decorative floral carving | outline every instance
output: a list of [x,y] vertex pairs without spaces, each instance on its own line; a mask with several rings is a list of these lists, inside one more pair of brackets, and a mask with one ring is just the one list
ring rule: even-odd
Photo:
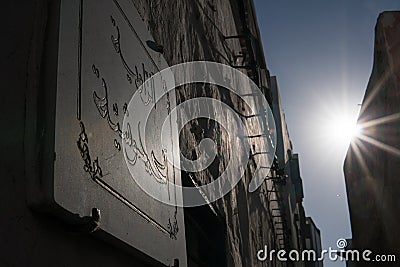
[[83,122],[80,122],[80,126],[81,130],[77,143],[78,148],[80,152],[81,156],[84,161],[84,170],[89,173],[92,179],[99,178],[103,176],[101,167],[99,165],[99,161],[97,157],[96,158],[96,159],[92,161],[91,158],[88,145],[88,140],[87,136]]

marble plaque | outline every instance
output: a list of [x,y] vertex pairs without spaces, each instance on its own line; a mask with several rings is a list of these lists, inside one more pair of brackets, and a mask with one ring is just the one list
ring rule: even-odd
[[[141,190],[128,170],[124,157],[122,125],[130,99],[144,81],[153,74],[168,66],[136,8],[133,1],[127,0],[61,0],[58,68],[55,125],[54,201],[65,210],[83,217],[89,215],[92,209],[97,207],[101,212],[100,229],[163,264],[171,267],[179,259],[179,266],[186,266],[186,261],[183,210],[177,206],[165,205],[155,200]],[[180,184],[180,171],[170,166],[163,158],[163,148],[165,144],[154,143],[152,153],[143,155],[131,163],[137,170],[137,175],[144,176],[156,186],[160,193],[167,197],[173,195],[177,202],[182,201],[182,193],[170,188],[168,183],[153,183],[162,177]],[[170,112],[171,107],[175,105],[175,95],[171,93],[161,99],[159,103],[154,103],[155,97],[163,88],[151,88],[141,93],[142,105],[156,105],[151,124],[156,128],[163,123],[162,119]],[[178,133],[171,133],[171,144],[166,145],[179,152]],[[176,119],[169,122],[176,123]]]

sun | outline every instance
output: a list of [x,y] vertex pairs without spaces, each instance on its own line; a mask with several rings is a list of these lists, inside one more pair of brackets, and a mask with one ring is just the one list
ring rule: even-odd
[[346,145],[350,143],[352,139],[358,137],[362,132],[361,126],[357,124],[355,119],[351,116],[337,114],[333,116],[327,124],[326,130],[326,134],[329,138],[332,143],[337,144],[346,144]]

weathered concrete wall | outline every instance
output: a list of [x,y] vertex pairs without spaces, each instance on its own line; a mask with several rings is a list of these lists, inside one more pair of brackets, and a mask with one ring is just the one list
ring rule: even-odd
[[[137,6],[144,19],[148,24],[155,38],[164,48],[164,55],[170,65],[197,60],[205,60],[218,62],[230,65],[237,65],[234,56],[244,52],[238,39],[225,40],[225,37],[243,34],[242,29],[245,25],[240,21],[238,1],[227,1],[223,0],[213,1],[195,0],[197,1],[136,0]],[[256,253],[266,245],[274,247],[275,238],[272,234],[270,220],[267,209],[268,205],[264,194],[266,190],[265,186],[255,193],[248,193],[248,185],[251,178],[251,170],[255,167],[250,165],[245,176],[234,189],[231,193],[216,203],[216,210],[226,225],[227,237],[226,242],[227,266],[261,266],[261,262],[257,261]],[[204,130],[204,135],[197,136],[191,131],[191,127],[185,127],[181,133],[180,147],[183,154],[190,158],[193,154],[198,155],[198,140],[207,137],[215,138],[216,134],[221,129],[211,121],[201,123],[196,121],[193,123]],[[211,86],[183,87],[178,94],[178,103],[194,97],[207,96],[219,99],[226,103],[231,103],[236,110],[241,110],[235,96]],[[208,183],[225,169],[226,163],[221,159],[211,169],[196,174],[195,177],[200,185]],[[248,26],[253,35],[257,36],[258,28],[250,16]],[[251,1],[244,1],[247,6],[247,9],[252,5]],[[224,145],[226,137],[222,133],[222,142]],[[233,152],[224,150],[225,156]]]
[[400,126],[399,122],[400,102],[400,12],[384,12],[379,16],[375,31],[375,42],[374,63],[372,72],[364,98],[358,122],[363,128],[362,136],[352,142],[345,161],[344,168],[353,237],[353,244],[354,248],[369,249],[375,253],[386,254],[396,253],[399,260],[400,254],[400,232],[399,228],[400,214],[400,201],[398,193],[400,189],[399,175],[400,171]]

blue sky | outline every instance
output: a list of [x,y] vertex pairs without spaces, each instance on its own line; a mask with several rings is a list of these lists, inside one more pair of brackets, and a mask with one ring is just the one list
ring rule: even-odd
[[[386,10],[400,10],[400,0],[373,0],[303,1],[287,1],[254,0],[267,64],[271,74],[277,77],[288,126],[295,152],[299,153],[305,196],[304,201],[307,215],[312,217],[321,230],[323,246],[336,248],[336,239],[351,237],[349,218],[343,171],[343,163],[348,143],[334,138],[328,134],[326,129],[332,129],[334,121],[344,118],[355,122],[371,71],[373,62],[374,29],[379,13]],[[325,262],[325,266],[345,266],[341,263]]]

